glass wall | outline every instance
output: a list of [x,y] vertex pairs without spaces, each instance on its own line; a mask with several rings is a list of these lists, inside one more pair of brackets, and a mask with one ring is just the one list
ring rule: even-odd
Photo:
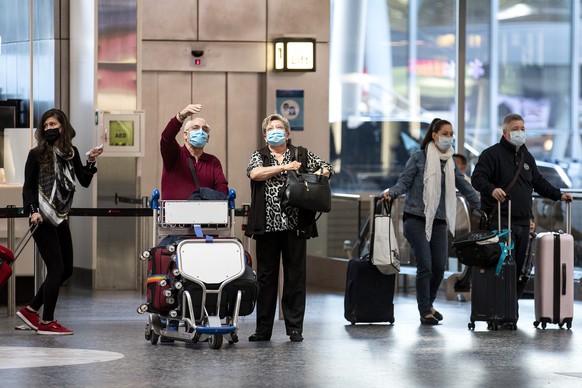
[[[464,143],[456,145],[475,163],[480,151],[499,140],[501,118],[508,113],[519,113],[524,117],[528,135],[527,144],[546,177],[558,187],[582,187],[580,130],[582,97],[580,83],[581,72],[580,1],[560,0],[466,0],[466,15],[458,15],[457,0],[332,0],[332,15],[330,90],[331,155],[338,175],[331,181],[335,192],[378,192],[393,184],[412,150],[416,149],[427,123],[437,116],[452,121],[457,132],[464,131]],[[458,80],[456,74],[458,35],[456,26],[459,19],[466,19],[466,49],[460,58],[465,67],[465,100],[460,102],[455,91]],[[465,123],[456,123],[457,111],[463,105]]]
[[22,183],[24,179],[24,164],[31,145],[30,112],[33,108],[33,125],[47,109],[60,105],[68,97],[68,90],[61,88],[59,84],[68,67],[61,64],[61,57],[68,58],[68,40],[62,36],[63,32],[60,24],[63,12],[60,0],[39,0],[33,1],[11,0],[1,0],[0,5],[0,183]]

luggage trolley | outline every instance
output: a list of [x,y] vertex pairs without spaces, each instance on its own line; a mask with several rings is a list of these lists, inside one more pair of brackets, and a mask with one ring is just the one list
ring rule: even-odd
[[242,244],[233,234],[234,201],[235,194],[232,188],[226,201],[159,201],[153,200],[155,232],[154,241],[169,235],[175,235],[177,239],[164,247],[157,246],[142,253],[141,260],[151,260],[155,250],[164,249],[170,256],[168,267],[168,275],[148,276],[148,283],[152,280],[166,302],[166,306],[171,306],[168,311],[155,310],[149,302],[139,306],[137,310],[140,314],[149,313],[145,329],[145,338],[155,345],[160,339],[164,342],[171,342],[175,340],[193,343],[207,341],[211,349],[220,349],[225,338],[230,344],[238,342],[239,316],[252,314],[256,302],[257,288],[256,277],[252,269],[248,264]]

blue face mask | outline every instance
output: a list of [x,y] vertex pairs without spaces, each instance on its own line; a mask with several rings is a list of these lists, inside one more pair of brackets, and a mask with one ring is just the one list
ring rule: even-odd
[[452,137],[439,136],[439,140],[437,144],[438,148],[442,150],[442,151],[446,151],[453,146],[454,142],[454,138]]
[[205,146],[207,142],[208,136],[208,135],[204,130],[200,129],[201,130],[194,130],[190,132],[189,137],[190,144],[194,147],[200,148]]
[[285,137],[285,130],[275,129],[270,131],[267,134],[267,142],[269,145],[276,146],[282,145],[286,140]]

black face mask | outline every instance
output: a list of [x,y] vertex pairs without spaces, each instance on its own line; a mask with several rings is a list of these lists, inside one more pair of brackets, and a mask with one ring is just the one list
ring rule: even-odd
[[44,133],[45,137],[50,144],[52,144],[59,138],[60,134],[59,128],[53,128],[46,130]]

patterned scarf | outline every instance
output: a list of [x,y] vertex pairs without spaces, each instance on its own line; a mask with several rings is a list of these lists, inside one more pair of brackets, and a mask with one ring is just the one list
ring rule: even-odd
[[445,180],[445,192],[446,218],[449,229],[454,236],[456,217],[456,202],[455,179],[454,166],[452,158],[454,151],[452,147],[447,150],[444,154],[437,150],[434,142],[429,142],[427,146],[426,158],[424,174],[424,181],[423,200],[425,207],[425,219],[426,217],[425,232],[427,241],[431,241],[433,223],[441,198],[441,160],[445,160],[444,172]]
[[44,218],[49,220],[52,225],[57,226],[66,218],[71,207],[75,188],[75,182],[74,170],[72,160],[74,156],[74,151],[69,154],[64,154],[53,146],[53,152],[54,168],[50,171],[40,171],[38,184],[39,192],[39,207]]

